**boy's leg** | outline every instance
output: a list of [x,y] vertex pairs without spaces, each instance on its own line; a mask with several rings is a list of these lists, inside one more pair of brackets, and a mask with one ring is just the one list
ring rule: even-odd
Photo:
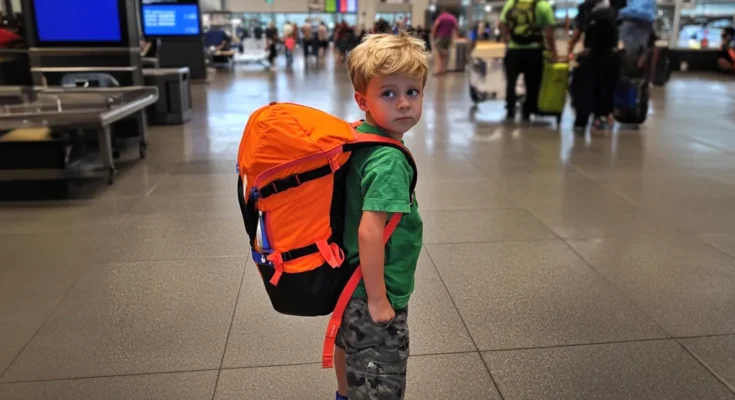
[[337,345],[344,344],[349,400],[393,399],[400,400],[404,398],[406,386],[406,372],[409,353],[409,341],[407,319],[407,309],[397,310],[395,318],[387,324],[374,323],[369,313],[366,298],[352,300],[345,311]]
[[346,367],[346,363],[345,350],[335,345],[334,356],[334,366],[337,380],[338,390],[337,392],[339,395],[347,397],[348,393],[348,387]]

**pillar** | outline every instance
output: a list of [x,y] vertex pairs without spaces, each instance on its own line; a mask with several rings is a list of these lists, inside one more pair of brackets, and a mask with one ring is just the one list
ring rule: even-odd
[[372,28],[376,19],[377,4],[378,0],[358,0],[358,14],[357,25],[358,29],[362,29],[363,27],[368,30]]
[[426,28],[427,21],[425,21],[426,10],[429,8],[432,2],[431,0],[413,0],[412,4],[411,15],[411,25],[414,27],[421,26]]
[[672,34],[669,40],[669,48],[676,48],[678,44],[680,25],[681,16],[683,5],[683,0],[675,0],[674,7],[674,13],[672,25]]

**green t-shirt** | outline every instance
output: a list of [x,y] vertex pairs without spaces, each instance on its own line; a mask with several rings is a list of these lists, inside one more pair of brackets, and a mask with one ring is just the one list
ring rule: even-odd
[[[539,0],[537,3],[535,12],[536,22],[542,29],[555,24],[555,19],[552,7],[546,0]],[[536,49],[542,47],[544,42],[535,43],[523,45],[514,42],[511,37],[508,47],[512,49]],[[507,23],[506,15],[510,11],[516,0],[507,0],[502,10],[500,20],[503,23]],[[520,2],[525,2],[532,3],[534,0],[517,0]]]
[[[406,307],[410,296],[414,288],[414,275],[422,246],[423,226],[416,200],[411,204],[409,191],[413,175],[413,171],[406,157],[400,150],[383,145],[354,151],[351,156],[346,181],[346,207],[344,241],[347,262],[359,265],[358,244],[358,230],[363,211],[388,212],[388,219],[395,212],[405,213],[386,246],[384,270],[387,295],[394,309],[402,309]],[[357,128],[357,132],[389,136],[376,127],[364,123]],[[366,297],[366,292],[362,281],[355,292],[354,297]]]

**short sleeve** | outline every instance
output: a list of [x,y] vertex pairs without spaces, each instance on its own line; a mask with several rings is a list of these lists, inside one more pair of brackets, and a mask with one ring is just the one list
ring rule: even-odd
[[554,14],[551,6],[548,1],[539,1],[537,4],[537,18],[538,22],[542,27],[546,27],[551,26],[555,24]]
[[413,173],[412,169],[404,154],[396,149],[386,147],[377,149],[370,155],[363,168],[361,183],[363,198],[362,211],[369,211],[393,213],[409,213],[411,209],[410,194],[410,185]]

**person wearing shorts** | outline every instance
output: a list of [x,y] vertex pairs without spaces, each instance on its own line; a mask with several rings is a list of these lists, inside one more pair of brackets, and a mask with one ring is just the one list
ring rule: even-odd
[[450,13],[444,8],[437,18],[432,28],[432,37],[434,40],[434,45],[437,51],[437,60],[435,74],[438,75],[446,72],[449,50],[452,44],[454,36],[458,33],[458,22],[455,16]]
[[[416,269],[423,242],[423,225],[411,186],[415,172],[405,154],[399,149],[388,146],[374,146],[353,151],[347,173],[345,189],[345,215],[344,234],[345,262],[351,265],[360,264],[363,279],[354,292],[343,314],[340,328],[335,339],[334,365],[337,379],[336,400],[403,400],[406,390],[407,363],[409,354],[408,301],[414,289]],[[401,142],[404,134],[418,123],[422,115],[423,93],[428,73],[428,63],[424,42],[405,33],[368,35],[347,57],[347,67],[355,92],[354,97],[359,108],[365,112],[365,121],[355,129],[360,133],[375,135]],[[398,214],[400,219],[388,242],[384,242],[383,235],[388,220]]]

